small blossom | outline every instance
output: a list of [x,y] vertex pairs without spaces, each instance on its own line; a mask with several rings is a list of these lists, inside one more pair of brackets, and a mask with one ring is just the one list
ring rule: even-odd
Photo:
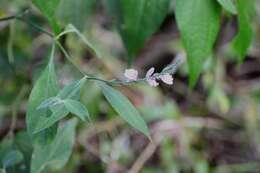
[[155,87],[159,85],[159,84],[154,77],[150,77],[152,78],[148,78],[147,81],[150,86]]
[[149,69],[146,74],[147,81],[149,85],[155,87],[159,85],[159,84],[156,80],[156,79],[153,75],[154,71],[155,71],[154,67],[153,67]]
[[126,69],[124,73],[124,75],[127,79],[131,80],[136,81],[138,77],[138,71],[134,69]]
[[163,82],[169,85],[172,85],[173,83],[173,77],[168,73],[161,75],[160,78]]
[[155,70],[155,68],[153,67],[149,69],[146,74],[146,78],[148,78],[152,76]]

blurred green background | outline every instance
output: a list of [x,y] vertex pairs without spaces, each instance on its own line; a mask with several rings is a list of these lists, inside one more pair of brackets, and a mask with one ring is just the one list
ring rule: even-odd
[[[161,83],[159,87],[154,88],[144,84],[138,84],[120,89],[140,111],[142,115],[149,124],[149,128],[154,140],[152,145],[147,138],[127,125],[107,103],[94,83],[87,82],[81,93],[81,101],[88,107],[93,123],[80,122],[77,128],[76,139],[72,155],[63,170],[52,172],[69,173],[125,173],[129,171],[145,173],[249,173],[260,173],[260,36],[260,1],[256,0],[256,11],[253,19],[254,39],[244,63],[238,65],[235,55],[228,43],[234,36],[237,30],[237,22],[234,16],[223,16],[221,28],[215,48],[216,54],[209,58],[203,68],[203,73],[194,89],[189,89],[188,83],[187,64],[183,65],[174,76],[174,85],[170,86]],[[19,169],[8,171],[13,172],[27,172],[26,168],[29,163],[32,150],[29,139],[25,131],[26,127],[25,120],[26,107],[30,91],[41,70],[45,67],[51,47],[51,40],[44,34],[39,32],[29,25],[18,20],[0,22],[0,135],[1,143],[0,152],[9,147],[15,147],[24,153],[23,161],[19,165]],[[74,34],[66,35],[61,41],[73,58],[74,62],[83,70],[106,79],[122,78],[124,70],[127,66],[127,53],[115,26],[116,19],[109,15],[109,11],[113,6],[113,0],[95,0],[81,1],[73,7],[67,0],[63,0],[57,15],[62,21],[73,23],[95,46],[102,56],[97,58]],[[151,67],[155,67],[158,72],[177,56],[184,52],[174,17],[173,4],[159,30],[149,39],[133,61],[133,67],[137,69],[143,74]],[[30,7],[30,11],[25,15],[28,20],[50,31],[50,27],[46,19],[29,1],[11,0],[0,0],[0,18],[18,13]],[[59,82],[61,86],[80,78],[80,74],[65,58],[61,53],[57,52],[55,61]],[[67,14],[62,12],[70,8],[76,8],[72,12]]]

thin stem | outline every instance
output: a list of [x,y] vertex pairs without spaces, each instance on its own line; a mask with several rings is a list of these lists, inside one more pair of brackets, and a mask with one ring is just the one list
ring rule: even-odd
[[31,26],[33,26],[31,27],[47,35],[52,38],[54,38],[54,34],[44,29],[36,24],[21,17],[18,17],[17,15],[16,19],[21,21]]
[[0,22],[11,20],[18,20],[23,22],[31,26],[35,29],[43,33],[44,33],[52,38],[54,37],[54,33],[53,35],[52,33],[47,31],[41,27],[34,23],[23,18],[25,14],[26,15],[29,11],[29,9],[27,9],[22,12],[15,15],[8,16],[6,17],[0,18]]
[[4,22],[5,21],[16,19],[17,16],[15,15],[11,15],[13,16],[9,16],[1,18],[0,17],[0,22]]
[[94,80],[104,82],[110,84],[111,84],[111,82],[106,80],[101,79],[96,77],[90,76],[92,75],[87,74],[83,71],[78,66],[72,59],[72,58],[69,54],[61,44],[60,42],[56,40],[56,43],[69,62],[71,62],[72,65],[85,77],[90,80]]
[[65,56],[69,62],[71,62],[74,67],[78,70],[79,70],[80,73],[84,76],[88,76],[85,72],[80,69],[77,64],[73,61],[71,56],[69,54],[61,44],[59,41],[56,41],[56,43],[62,52]]
[[10,25],[9,26],[10,30],[9,28],[9,36],[7,46],[7,53],[9,62],[12,63],[14,62],[14,58],[13,47],[13,43],[15,31],[15,21],[11,21]]
[[129,85],[141,82],[143,82],[147,80],[147,78],[140,78],[142,79],[132,80],[127,81],[121,80],[110,80],[109,82],[113,85]]
[[111,85],[113,83],[110,81],[108,81],[100,78],[88,76],[85,77],[89,80],[94,80],[103,82],[107,83]]
[[28,7],[27,9],[26,9],[23,11],[15,15],[5,16],[7,17],[0,18],[0,22],[4,22],[5,21],[17,19],[17,17],[21,17],[28,13],[29,11]]
[[28,90],[28,86],[24,85],[21,89],[13,103],[11,109],[12,109],[11,113],[12,111],[12,118],[10,128],[7,134],[7,136],[13,137],[13,132],[15,128],[17,119],[17,112],[21,103],[22,99],[26,94]]
[[[29,12],[28,8],[24,11],[16,15],[9,16],[2,18],[0,18],[0,22],[3,21],[11,20],[16,19],[21,21],[27,24],[37,30],[47,35],[53,39],[56,43],[60,49],[61,51],[65,56],[68,61],[84,76],[88,79],[90,80],[94,80],[104,82],[110,85],[129,85],[140,82],[143,82],[147,80],[147,77],[138,79],[133,81],[123,80],[109,80],[109,81],[92,76],[88,74],[87,74],[79,68],[77,64],[73,61],[71,56],[69,54],[61,44],[58,40],[61,35],[68,33],[66,32],[71,32],[69,31],[63,32],[57,36],[55,37],[56,36],[52,33],[46,30],[34,23],[30,21],[23,18],[23,16]],[[171,64],[166,67],[162,72],[153,74],[153,76],[157,79],[162,75],[166,73],[173,74],[174,74],[179,66],[184,62],[183,57],[177,57],[177,59]]]

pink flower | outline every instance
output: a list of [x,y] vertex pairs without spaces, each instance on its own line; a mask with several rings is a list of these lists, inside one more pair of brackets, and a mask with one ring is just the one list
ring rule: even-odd
[[152,67],[147,71],[146,76],[146,78],[148,78],[152,76],[155,70],[155,69],[156,68]]
[[168,73],[161,75],[159,78],[165,83],[169,85],[172,85],[173,83],[173,77]]
[[146,74],[146,78],[149,85],[155,87],[159,85],[159,84],[156,80],[156,79],[153,75],[155,69],[153,68],[155,67],[153,67],[149,69]]
[[155,87],[159,85],[159,84],[154,77],[150,77],[152,78],[147,79],[148,84],[153,87]]
[[124,76],[128,79],[134,81],[136,81],[138,77],[138,71],[134,69],[126,69],[124,73]]

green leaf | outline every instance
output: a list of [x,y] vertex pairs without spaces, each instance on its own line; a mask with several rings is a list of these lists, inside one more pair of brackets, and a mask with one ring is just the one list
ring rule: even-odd
[[67,110],[65,105],[64,104],[65,99],[79,99],[80,95],[80,90],[86,80],[86,77],[84,77],[80,80],[78,80],[64,87],[58,94],[55,98],[50,98],[42,102],[39,107],[50,107],[50,108],[52,112],[51,116],[47,117],[40,117],[39,119],[40,123],[37,126],[33,133],[38,133],[45,129],[50,127],[60,120],[65,117],[69,114],[69,110]]
[[57,127],[53,126],[52,128],[48,129],[47,129],[39,134],[33,134],[36,128],[41,123],[40,117],[47,117],[48,115],[48,110],[46,109],[37,109],[38,106],[45,100],[50,97],[56,96],[59,90],[58,84],[56,76],[54,67],[53,60],[55,49],[55,45],[53,44],[49,62],[47,66],[35,84],[32,90],[29,98],[26,119],[27,128],[29,136],[32,138],[33,143],[37,142],[43,144],[43,145],[52,139],[56,133],[56,131]]
[[135,56],[136,56],[139,50],[143,47],[145,43],[153,33],[157,31],[167,14],[169,8],[170,0],[124,0],[122,1],[118,0],[107,3],[109,9],[108,9],[113,16],[118,19],[117,24],[122,38],[126,48],[128,52],[130,62]]
[[43,147],[36,147],[33,154],[32,159],[33,157],[31,164],[31,173],[39,173],[45,169],[47,167],[55,170],[60,169],[65,165],[69,158],[71,154],[73,146],[75,139],[75,128],[77,123],[77,119],[73,119],[68,121],[62,126],[60,126],[53,142]]
[[59,98],[55,97],[51,97],[47,99],[42,102],[37,108],[38,109],[42,109],[47,108],[56,104],[60,101]]
[[105,97],[111,105],[120,116],[133,127],[135,128],[144,134],[148,137],[150,137],[148,128],[145,122],[137,110],[127,98],[118,91],[116,90],[104,83],[100,83],[100,86]]
[[4,156],[8,154],[8,152],[14,149],[13,140],[14,139],[10,139],[6,138],[7,139],[3,139],[0,144],[0,168],[3,168],[3,160]]
[[87,19],[90,17],[94,10],[94,8],[96,4],[96,0],[61,0],[60,4],[57,11],[57,17],[66,24],[72,24],[80,30],[83,30],[85,26]]
[[237,10],[233,0],[217,0],[219,3],[224,9],[232,14],[237,14]]
[[212,49],[216,39],[220,26],[220,15],[221,13],[220,8],[216,0],[176,0],[176,8],[175,10],[178,27],[181,33],[181,37],[185,48],[187,53],[187,57],[189,68],[190,86],[193,87],[197,80],[202,69],[203,64],[207,58],[212,53]]
[[38,133],[45,129],[50,127],[60,120],[61,119],[65,117],[69,114],[69,112],[66,108],[63,103],[57,106],[54,106],[52,109],[52,113],[50,117],[44,118],[46,117],[41,117],[38,119],[42,122],[40,123],[39,123],[37,127],[34,132],[34,133]]
[[[23,130],[16,133],[15,140],[15,145],[18,150],[22,152],[23,156],[23,162],[18,165],[17,166],[19,171],[16,172],[22,173],[26,173],[30,172],[30,167],[31,159],[33,148],[30,138],[25,130]],[[22,172],[20,168],[19,165],[23,165],[22,170],[23,170]]]
[[252,5],[252,0],[244,1],[246,0],[237,0],[238,19],[239,27],[238,33],[232,42],[233,47],[239,58],[240,63],[243,61],[246,55],[248,49],[251,43],[253,34],[251,25],[250,20],[250,14],[252,10],[251,8],[253,4]]
[[33,0],[32,2],[48,17],[53,17],[60,2],[60,0],[48,0],[50,1],[42,0]]
[[83,121],[87,120],[85,119],[87,118],[89,119],[90,118],[89,115],[87,108],[81,103],[78,101],[73,100],[69,99],[65,99],[67,100],[64,100],[64,104],[67,109],[67,110],[76,115]]
[[55,17],[55,13],[58,6],[60,2],[60,0],[34,0],[32,1],[35,6],[40,9],[40,10],[47,18],[49,22],[52,27],[52,28],[56,34],[60,32],[60,29],[56,21]]
[[23,156],[21,152],[17,150],[12,150],[10,151],[3,157],[2,162],[3,166],[6,168],[17,164],[23,160]]
[[84,76],[82,79],[75,81],[67,85],[58,93],[57,97],[63,100],[64,99],[76,99],[78,100],[80,96],[80,91],[86,80],[86,79]]

